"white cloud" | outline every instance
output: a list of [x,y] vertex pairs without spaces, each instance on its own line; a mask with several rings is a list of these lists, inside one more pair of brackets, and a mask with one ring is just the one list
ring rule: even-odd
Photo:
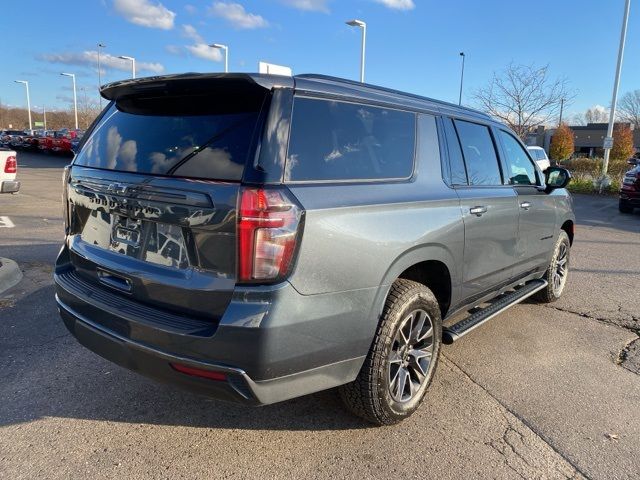
[[183,51],[181,47],[176,45],[167,45],[166,44],[165,49],[168,53],[175,55],[179,55],[178,56],[183,54]]
[[[55,63],[87,67],[97,67],[97,51],[86,51],[82,52],[75,52],[55,54],[43,54],[39,58],[50,63]],[[115,56],[109,54],[101,53],[100,57],[101,67],[127,71],[131,71],[131,65],[130,61],[121,59]],[[164,67],[161,63],[144,62],[136,61],[136,69],[139,71],[145,71],[153,73],[160,73],[164,71]]]
[[209,9],[208,12],[212,15],[222,18],[226,20],[235,27],[241,29],[248,29],[263,28],[268,26],[268,21],[259,15],[247,12],[241,4],[216,1]]
[[161,3],[155,4],[148,0],[114,0],[114,9],[129,22],[146,27],[168,30],[172,29],[174,25],[174,20],[176,13],[166,8]]
[[329,0],[281,0],[281,3],[296,8],[300,10],[313,11],[317,11],[326,13],[330,13],[329,12],[328,4]]
[[218,62],[222,60],[222,55],[219,49],[211,47],[204,43],[197,43],[199,44],[190,45],[185,47],[192,55],[203,59]]
[[197,43],[205,43],[203,39],[197,31],[193,26],[189,24],[184,24],[186,25],[182,25],[183,33],[185,37],[190,39]]
[[413,0],[373,0],[378,3],[382,4],[389,8],[399,10],[411,10],[415,8],[415,4],[414,4]]
[[[198,32],[195,27],[189,24],[182,25],[182,32],[183,36],[193,41],[192,45],[185,46],[184,50],[188,51],[193,56],[207,60],[218,62],[222,60],[222,55],[219,49],[216,49],[209,46]],[[179,54],[183,51],[180,47],[174,46],[167,46],[167,51],[171,47],[170,53]]]
[[186,12],[192,15],[193,15],[197,13],[197,8],[194,6],[190,4],[183,5]]

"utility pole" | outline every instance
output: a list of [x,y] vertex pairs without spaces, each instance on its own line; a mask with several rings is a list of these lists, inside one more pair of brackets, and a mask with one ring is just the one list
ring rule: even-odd
[[564,103],[564,98],[561,98],[560,110],[558,126],[561,126],[562,124],[563,109]]
[[618,54],[616,70],[614,83],[612,97],[607,134],[604,145],[604,156],[602,170],[602,175],[599,180],[600,188],[601,193],[603,188],[609,184],[609,179],[607,174],[610,152],[613,145],[613,132],[616,109],[619,84],[623,58],[630,7],[630,0],[625,0],[625,5],[622,24]]

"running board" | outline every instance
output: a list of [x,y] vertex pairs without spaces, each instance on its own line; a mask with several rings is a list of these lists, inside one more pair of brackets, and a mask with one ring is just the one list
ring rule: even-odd
[[476,311],[459,322],[449,327],[443,328],[442,340],[446,344],[450,344],[510,307],[524,300],[548,285],[546,280],[539,279],[531,281],[511,292],[498,297],[491,304],[486,307]]

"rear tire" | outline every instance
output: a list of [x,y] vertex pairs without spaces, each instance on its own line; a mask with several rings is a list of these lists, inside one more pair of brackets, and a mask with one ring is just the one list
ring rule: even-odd
[[442,324],[440,307],[433,293],[424,285],[414,281],[399,278],[391,287],[370,351],[356,380],[339,388],[339,393],[347,408],[356,415],[376,425],[389,425],[397,423],[408,417],[417,410],[433,377],[437,364],[442,339]]
[[560,230],[550,265],[542,278],[548,282],[547,286],[533,295],[533,299],[541,303],[552,303],[559,299],[563,292],[569,272],[570,248],[571,247],[569,238],[567,234],[564,230]]
[[619,211],[626,214],[633,213],[634,207],[630,206],[627,202],[621,199],[620,201],[619,199]]

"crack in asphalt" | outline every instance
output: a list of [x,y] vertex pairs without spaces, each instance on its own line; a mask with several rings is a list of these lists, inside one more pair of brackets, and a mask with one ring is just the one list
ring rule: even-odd
[[[523,417],[511,409],[484,386],[475,380],[446,354],[441,353],[443,360],[467,379],[483,391],[494,400],[507,412],[522,423],[535,436],[539,439],[568,464],[573,470],[572,474],[568,475],[560,471],[557,472],[567,479],[590,479],[586,474],[551,443],[544,435],[539,432]],[[523,434],[514,428],[512,419],[502,413],[507,425],[507,426],[500,439],[494,440],[485,444],[504,457],[505,465],[515,472],[519,476],[524,479],[528,478],[520,471],[516,469],[516,465],[509,463],[509,452],[519,458],[529,467],[534,469],[538,468],[527,461],[518,450],[512,439],[509,438],[510,431],[515,433],[518,437],[523,445],[527,444]]]
[[640,375],[640,358],[635,358],[635,356],[629,354],[636,351],[636,343],[640,341],[640,317],[628,313],[624,311],[622,306],[618,305],[617,313],[623,314],[626,317],[630,318],[630,322],[638,322],[638,327],[634,327],[616,322],[615,320],[603,317],[591,315],[589,312],[580,312],[552,305],[544,305],[544,307],[563,312],[578,315],[578,316],[606,324],[616,326],[634,334],[636,338],[632,339],[623,346],[615,357],[614,363],[633,373]]

